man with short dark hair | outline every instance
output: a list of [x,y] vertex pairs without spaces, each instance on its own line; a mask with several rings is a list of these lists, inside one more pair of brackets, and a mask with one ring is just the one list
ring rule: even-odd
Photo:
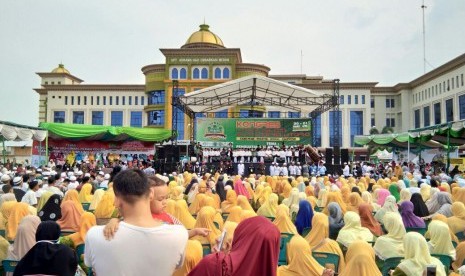
[[98,275],[172,275],[173,271],[182,265],[188,237],[187,229],[180,225],[167,225],[153,219],[150,210],[150,202],[154,196],[153,189],[151,189],[146,175],[140,170],[128,170],[117,173],[113,180],[113,187],[115,195],[115,206],[119,209],[125,220],[120,222],[118,230],[112,240],[106,240],[103,234],[103,226],[97,226],[90,229],[86,235],[85,250],[85,261],[86,265],[93,268]]

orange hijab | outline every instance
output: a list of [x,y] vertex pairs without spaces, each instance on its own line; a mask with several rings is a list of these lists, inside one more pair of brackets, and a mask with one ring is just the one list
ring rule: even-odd
[[66,201],[61,204],[61,210],[62,216],[57,222],[62,230],[69,230],[78,231],[80,223],[81,215],[75,205],[74,202],[70,201]]
[[363,201],[359,193],[356,192],[352,192],[349,197],[349,203],[347,207],[347,208],[348,211],[352,211],[358,213],[359,211],[359,206]]
[[96,219],[95,215],[89,212],[85,212],[81,215],[79,229],[76,233],[74,233],[68,236],[73,242],[75,247],[85,242],[85,238],[87,233],[90,228],[96,225]]
[[76,206],[80,214],[81,214],[85,211],[84,210],[80,201],[79,200],[79,193],[74,189],[67,191],[61,204],[61,207],[65,201],[73,201]]
[[375,236],[379,236],[383,235],[383,232],[380,224],[374,218],[372,214],[373,209],[371,205],[366,203],[363,203],[359,205],[359,213],[361,220],[361,225],[364,227],[368,228]]

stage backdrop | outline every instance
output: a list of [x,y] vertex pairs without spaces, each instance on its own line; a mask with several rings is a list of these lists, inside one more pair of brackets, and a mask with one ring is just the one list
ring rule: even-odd
[[279,146],[284,142],[285,145],[290,145],[311,144],[311,119],[252,119],[230,118],[198,118],[196,122],[196,141],[200,142],[205,147],[222,147],[231,144],[235,147],[254,147],[261,145]]

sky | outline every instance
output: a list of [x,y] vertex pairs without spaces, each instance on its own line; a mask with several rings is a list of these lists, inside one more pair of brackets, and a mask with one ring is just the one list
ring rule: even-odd
[[[241,49],[244,62],[264,64],[271,68],[270,74],[305,74],[311,76],[322,76],[326,79],[338,78],[343,82],[378,82],[382,86],[411,81],[424,73],[423,60],[423,47],[422,0],[292,0],[288,1],[268,0],[236,0],[232,1],[192,0],[39,0],[1,0],[0,8],[0,119],[33,126],[38,125],[38,96],[33,89],[40,87],[40,79],[36,72],[49,72],[62,62],[73,75],[84,80],[86,84],[144,84],[144,76],[140,69],[147,64],[164,63],[164,58],[158,48],[180,48],[192,32],[196,32],[204,21],[210,25],[210,30],[220,36],[226,47]],[[465,53],[465,0],[425,0],[426,52],[427,72]]]

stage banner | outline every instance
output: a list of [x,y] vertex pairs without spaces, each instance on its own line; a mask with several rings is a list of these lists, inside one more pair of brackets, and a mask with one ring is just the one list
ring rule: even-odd
[[[49,152],[50,155],[55,155],[61,153],[67,154],[72,151],[86,153],[97,153],[137,154],[145,154],[149,155],[154,153],[154,142],[130,141],[123,141],[113,142],[89,140],[80,140],[76,141],[66,140],[57,140],[49,138],[48,142]],[[41,150],[41,155],[45,155],[45,145],[44,141],[40,146],[38,141],[33,141],[33,155],[39,155],[39,151]]]
[[252,119],[230,118],[196,118],[196,141],[200,142],[203,147],[223,147],[231,145],[234,147],[256,147],[257,145],[268,146],[279,146],[283,144],[291,146],[292,145],[311,144],[312,139],[311,123],[311,119]]

